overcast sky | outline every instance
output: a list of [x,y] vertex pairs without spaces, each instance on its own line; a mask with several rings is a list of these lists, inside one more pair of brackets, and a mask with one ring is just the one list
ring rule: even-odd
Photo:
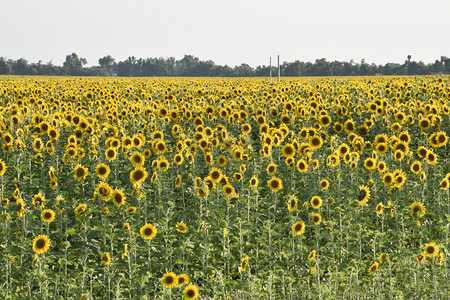
[[51,62],[56,65],[62,65],[66,55],[74,52],[87,59],[89,66],[98,64],[98,58],[109,55],[120,61],[132,56],[138,58],[159,57],[180,59],[186,54],[197,56],[202,60],[212,60],[217,64],[233,66],[247,63],[253,67],[269,64],[269,57],[275,62],[278,53],[281,61],[314,61],[321,58],[331,60],[360,62],[363,58],[369,63],[384,64],[388,62],[403,63],[410,54],[415,61],[433,62],[442,55],[450,57],[450,0],[379,0],[375,1],[355,0],[279,0],[275,1],[233,0],[216,1],[212,0],[121,0],[0,0],[0,56],[13,59],[24,58],[31,62]]

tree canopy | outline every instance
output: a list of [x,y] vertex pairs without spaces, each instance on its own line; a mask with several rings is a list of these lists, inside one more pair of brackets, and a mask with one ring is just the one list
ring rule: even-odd
[[[66,59],[62,66],[56,66],[49,62],[44,64],[40,61],[36,63],[29,63],[26,59],[22,58],[15,60],[0,57],[0,75],[51,75],[80,76],[120,76],[127,77],[174,76],[221,77],[264,77],[269,76],[270,66],[262,65],[254,68],[244,63],[234,67],[218,65],[210,60],[203,61],[193,55],[186,55],[178,61],[174,57],[164,58],[137,58],[131,56],[124,60],[118,62],[110,55],[104,56],[98,60],[98,66],[86,67],[87,59],[80,57],[75,53],[66,56]],[[411,59],[411,55],[408,55],[404,63],[387,63],[383,65],[369,64],[364,59],[359,63],[355,63],[352,59],[350,62],[328,61],[324,58],[318,59],[314,62],[304,62],[297,60],[293,62],[285,62],[280,65],[281,76],[348,76],[385,75],[415,75],[450,74],[450,58],[442,56],[433,63],[426,64],[421,61],[417,62]],[[277,75],[277,68],[272,66],[272,73]]]

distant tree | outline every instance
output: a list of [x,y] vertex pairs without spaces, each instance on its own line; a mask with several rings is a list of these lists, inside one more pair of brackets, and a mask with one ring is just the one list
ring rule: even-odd
[[12,73],[12,68],[10,64],[6,59],[7,58],[0,57],[0,75],[8,75]]
[[86,75],[86,73],[83,69],[83,66],[88,63],[87,62],[85,58],[79,58],[77,54],[75,53],[70,54],[72,55],[67,55],[66,58],[65,62],[63,64],[63,70],[64,74],[69,75],[79,76]]
[[31,70],[29,64],[27,60],[23,58],[21,58],[19,59],[13,63],[12,69],[12,73],[15,75],[32,75]]
[[110,55],[104,57],[99,59],[99,64],[106,72],[109,76],[112,76],[114,73],[114,67],[116,66],[115,59]]

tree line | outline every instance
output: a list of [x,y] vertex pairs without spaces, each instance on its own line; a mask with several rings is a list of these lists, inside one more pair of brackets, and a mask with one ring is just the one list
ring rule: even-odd
[[[51,62],[45,63],[29,63],[26,59],[22,58],[15,60],[0,57],[0,75],[41,75],[64,76],[121,76],[126,77],[173,76],[224,77],[269,77],[270,66],[264,65],[254,68],[245,63],[234,67],[218,65],[210,60],[203,61],[193,55],[186,55],[178,61],[174,57],[166,58],[154,58],[138,59],[132,56],[123,61],[117,61],[109,55],[99,59],[97,66],[86,67],[87,60],[78,56],[75,52],[67,56],[62,66],[55,66]],[[395,63],[388,63],[380,65],[366,63],[364,59],[359,63],[352,61],[348,62],[328,61],[324,58],[318,59],[314,62],[304,62],[297,60],[293,62],[285,62],[280,65],[280,76],[355,76],[378,75],[417,75],[450,74],[450,58],[442,56],[433,63],[427,63],[412,61],[409,54],[403,64]],[[272,73],[275,77],[278,71],[276,67],[272,66]]]

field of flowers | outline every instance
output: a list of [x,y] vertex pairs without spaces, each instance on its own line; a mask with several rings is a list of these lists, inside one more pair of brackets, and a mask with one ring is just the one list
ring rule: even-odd
[[450,127],[450,77],[293,78],[271,83],[266,79],[142,78],[0,77],[0,179],[1,183],[0,296],[4,299],[198,299],[304,299],[409,298],[444,299],[449,296],[450,151],[448,142]]

